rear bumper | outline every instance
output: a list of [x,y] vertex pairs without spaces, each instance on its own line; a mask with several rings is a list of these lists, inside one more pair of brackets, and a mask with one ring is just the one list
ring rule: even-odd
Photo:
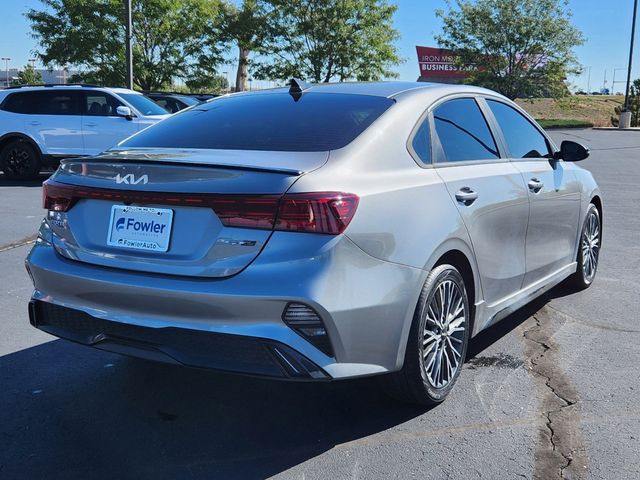
[[[26,262],[36,288],[31,299],[78,311],[94,321],[104,321],[111,337],[129,337],[112,332],[115,324],[142,328],[146,330],[131,329],[131,340],[160,345],[154,349],[180,363],[195,364],[187,344],[174,345],[173,336],[197,334],[216,345],[219,339],[237,346],[235,352],[248,348],[236,338],[244,338],[256,345],[283,345],[296,355],[306,359],[331,378],[347,378],[379,374],[399,369],[402,365],[407,336],[425,272],[419,269],[382,261],[367,255],[345,236],[333,237],[319,235],[275,232],[264,250],[250,266],[235,276],[219,279],[171,276],[112,269],[63,258],[49,243],[40,242],[35,245]],[[328,356],[286,325],[281,317],[289,301],[309,305],[322,319],[332,346],[333,356]],[[199,359],[196,366],[264,375],[242,363],[232,368],[214,355],[212,359]],[[112,350],[123,351],[122,342],[105,342],[85,337],[83,343]],[[68,332],[42,322],[36,326],[55,335],[75,340]],[[149,357],[148,352],[122,352]],[[204,348],[204,357],[216,347]],[[156,339],[157,332],[164,332],[160,340]]]
[[145,358],[162,362],[243,374],[295,380],[329,380],[329,375],[307,358],[282,343],[267,339],[170,327],[156,329],[100,319],[78,310],[41,301],[33,300],[29,303],[29,319],[33,326],[53,335],[82,344],[122,354]]

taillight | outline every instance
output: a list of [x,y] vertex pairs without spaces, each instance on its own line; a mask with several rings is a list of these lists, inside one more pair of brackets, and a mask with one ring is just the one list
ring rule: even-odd
[[108,189],[61,184],[48,179],[43,185],[43,208],[61,212],[66,212],[80,199],[106,200],[131,204],[148,204],[202,207],[213,209],[223,225],[236,227],[272,229],[281,195],[258,195],[252,196],[219,194],[154,192]]
[[106,189],[62,184],[49,180],[43,183],[43,207],[51,211],[66,212],[80,199],[108,200],[131,204],[147,204],[202,207],[213,209],[223,225],[230,227],[253,228],[338,235],[344,231],[354,216],[359,200],[358,196],[349,193],[331,192],[301,193],[286,194],[283,196],[270,194],[262,195],[240,195],[189,193],[167,193]]
[[346,229],[354,215],[358,205],[359,197],[353,194],[334,192],[321,192],[317,193],[304,193],[288,194],[283,197],[281,201],[275,225],[275,230],[331,234],[335,235],[340,234]]
[[213,209],[223,225],[233,227],[272,229],[279,199],[277,196],[230,196],[220,195],[219,198],[212,197],[208,206]]
[[66,186],[49,181],[45,181],[43,184],[43,208],[51,211],[62,212],[67,212],[71,207],[75,201],[73,188],[69,186]]

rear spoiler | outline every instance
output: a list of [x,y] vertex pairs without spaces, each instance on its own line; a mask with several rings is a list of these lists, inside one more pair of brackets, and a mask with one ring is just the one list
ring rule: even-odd
[[119,156],[111,152],[107,155],[105,154],[93,157],[74,157],[61,160],[61,165],[68,163],[103,163],[107,162],[112,163],[134,164],[142,161],[154,164],[167,165],[185,165],[197,167],[251,171],[284,174],[290,176],[300,176],[306,172],[298,170],[275,167],[233,164],[227,163],[222,163],[183,161],[175,159],[158,159],[157,157],[148,155],[132,157],[133,156]]

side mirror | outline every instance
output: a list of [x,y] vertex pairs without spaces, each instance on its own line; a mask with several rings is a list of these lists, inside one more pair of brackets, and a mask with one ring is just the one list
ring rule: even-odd
[[579,143],[572,141],[566,140],[561,143],[560,150],[553,155],[555,160],[561,159],[568,162],[575,162],[583,160],[589,157],[590,152],[589,149]]
[[126,106],[117,106],[116,111],[117,115],[120,116],[124,117],[128,120],[131,120],[133,116],[130,108]]

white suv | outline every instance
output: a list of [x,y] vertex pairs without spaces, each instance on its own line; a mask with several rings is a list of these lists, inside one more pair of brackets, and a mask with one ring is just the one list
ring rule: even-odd
[[167,111],[140,93],[122,88],[108,88],[89,85],[43,85],[11,87],[0,91],[0,168],[8,179],[27,179],[36,176],[43,166],[54,166],[63,158],[98,154],[140,130],[169,116]]

